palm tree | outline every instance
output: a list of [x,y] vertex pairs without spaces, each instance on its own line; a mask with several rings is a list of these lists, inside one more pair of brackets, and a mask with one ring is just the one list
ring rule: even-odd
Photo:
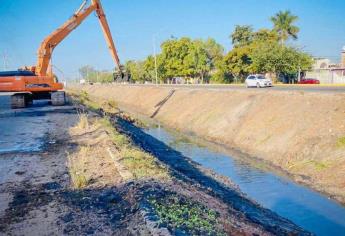
[[289,37],[291,37],[296,40],[298,37],[297,35],[300,29],[296,26],[292,24],[296,21],[297,21],[298,17],[294,15],[292,15],[290,11],[279,11],[275,16],[271,17],[271,21],[273,22],[274,26],[274,31],[276,31],[282,44],[284,44]]

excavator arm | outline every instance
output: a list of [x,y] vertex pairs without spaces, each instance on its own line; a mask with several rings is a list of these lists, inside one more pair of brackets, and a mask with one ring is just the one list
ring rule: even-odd
[[100,0],[85,0],[80,7],[67,22],[51,34],[42,42],[38,51],[38,60],[36,66],[26,67],[22,68],[17,71],[4,72],[0,73],[0,92],[9,92],[12,94],[11,99],[11,104],[12,108],[23,108],[31,104],[33,100],[40,99],[50,99],[52,105],[65,105],[65,92],[61,91],[63,88],[63,84],[58,82],[50,69],[52,53],[56,46],[63,40],[89,16],[93,12],[95,12],[99,19],[110,53],[122,76],[123,75],[117,52],[113,40]]
[[107,22],[106,17],[100,2],[98,1],[100,0],[92,0],[93,3],[96,7],[96,12],[99,19],[100,24],[104,34],[105,38],[106,41],[112,57],[118,68],[119,70],[120,68],[120,62],[116,48],[111,34],[109,26]]
[[107,21],[100,0],[91,0],[91,4],[88,4],[89,0],[85,0],[80,7],[68,21],[46,38],[42,42],[38,51],[38,59],[36,67],[33,69],[36,75],[41,76],[46,76],[49,74],[48,70],[54,48],[64,39],[76,28],[94,11],[95,11],[99,19],[106,41],[112,57],[114,61],[118,68],[120,68],[120,62]]

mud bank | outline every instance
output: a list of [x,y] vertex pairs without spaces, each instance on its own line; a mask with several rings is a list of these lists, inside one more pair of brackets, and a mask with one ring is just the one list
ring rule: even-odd
[[342,177],[345,172],[345,94],[315,93],[299,91],[270,91],[263,89],[235,90],[229,91],[214,89],[198,89],[145,86],[103,85],[90,86],[75,87],[71,90],[84,90],[92,99],[115,101],[124,110],[144,115],[155,119],[172,128],[188,133],[194,134],[205,139],[225,145],[230,148],[239,150],[247,155],[264,161],[290,174],[296,181],[310,186],[317,190],[325,193],[345,204],[345,181]]

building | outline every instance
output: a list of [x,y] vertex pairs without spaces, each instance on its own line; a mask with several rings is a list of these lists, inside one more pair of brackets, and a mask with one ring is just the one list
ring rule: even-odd
[[314,58],[314,64],[312,70],[307,72],[305,77],[308,78],[314,78],[319,80],[321,84],[345,84],[345,46],[344,46],[341,52],[341,63],[339,64],[332,63],[329,59],[325,58]]

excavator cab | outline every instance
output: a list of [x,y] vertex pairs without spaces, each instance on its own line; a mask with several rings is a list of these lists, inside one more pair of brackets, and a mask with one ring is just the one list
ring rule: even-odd
[[5,92],[6,94],[11,96],[11,107],[15,109],[16,108],[23,108],[29,106],[33,103],[33,100],[46,99],[51,100],[52,105],[65,105],[65,95],[64,91],[60,91],[63,89],[63,85],[57,82],[54,78],[47,76],[39,76],[35,75],[32,71],[28,70],[18,70],[16,71],[10,71],[0,72],[0,92]]

